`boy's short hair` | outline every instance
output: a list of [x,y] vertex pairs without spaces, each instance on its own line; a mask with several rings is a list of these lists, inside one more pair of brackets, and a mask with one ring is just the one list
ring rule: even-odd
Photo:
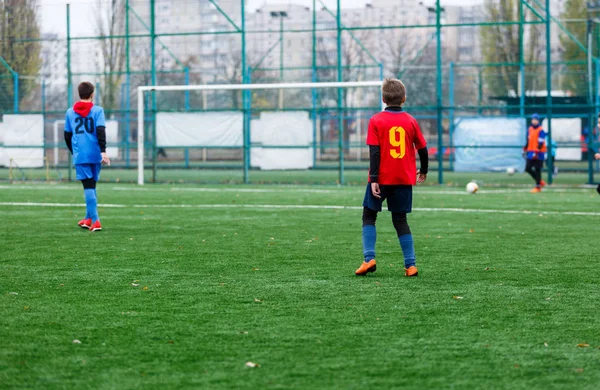
[[95,88],[93,84],[89,82],[82,82],[78,85],[78,89],[79,97],[82,99],[89,99],[94,92]]
[[390,78],[386,78],[383,83],[381,88],[382,94],[383,99],[386,104],[390,106],[399,106],[403,104],[405,100],[406,96],[406,89],[404,85],[401,80]]

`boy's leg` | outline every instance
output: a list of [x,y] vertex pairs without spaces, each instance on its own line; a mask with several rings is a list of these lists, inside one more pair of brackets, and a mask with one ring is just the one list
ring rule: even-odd
[[540,186],[541,184],[542,179],[543,161],[541,160],[535,160],[534,162],[535,170],[535,174],[536,186]]
[[374,259],[376,254],[375,250],[376,240],[376,227],[377,211],[364,207],[363,211],[362,220],[363,225],[362,229],[362,233],[363,253],[365,262],[369,262]]
[[413,237],[411,233],[410,228],[407,222],[407,213],[402,213],[392,212],[392,221],[395,229],[397,233],[400,244],[402,249],[404,257],[404,264],[406,269],[415,266],[416,262],[416,258],[415,254]]
[[84,194],[86,202],[87,211],[89,216],[92,220],[92,223],[98,220],[97,206],[96,187],[96,182],[92,178],[82,179],[82,183],[84,188]]
[[382,202],[385,197],[385,192],[382,188],[382,198],[380,199],[374,197],[371,191],[371,185],[367,184],[365,195],[363,202],[363,209],[362,222],[363,220],[362,237],[364,260],[360,267],[355,271],[355,275],[365,275],[376,270],[375,250],[376,238],[376,230],[375,226],[377,214],[381,209]]
[[412,186],[396,186],[389,190],[392,192],[388,195],[388,208],[392,215],[393,224],[397,232],[398,238],[404,255],[405,273],[406,276],[418,276],[418,271],[415,265],[416,261],[414,246],[414,241],[409,227],[407,221],[407,213],[412,212]]
[[533,165],[533,160],[527,160],[525,170],[535,181],[536,179],[535,173]]
[[597,190],[598,194],[600,194],[600,184],[599,184],[596,190]]
[[91,224],[90,219],[92,219],[92,215],[91,210],[88,203],[88,197],[86,193],[86,188],[91,186],[89,182],[93,174],[90,164],[75,164],[76,175],[76,179],[82,182],[84,189],[84,196],[86,203],[86,215],[83,221],[79,221],[79,226],[85,228],[89,228]]
[[98,163],[93,165],[92,170],[93,188],[94,192],[93,194],[94,200],[96,204],[95,211],[95,219],[93,215],[92,217],[93,221],[94,222],[100,219],[99,218],[97,210],[97,195],[96,186],[100,176],[100,172],[102,168],[102,164]]

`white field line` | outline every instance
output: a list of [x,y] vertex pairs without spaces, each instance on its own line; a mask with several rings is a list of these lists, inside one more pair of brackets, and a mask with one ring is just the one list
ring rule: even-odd
[[[100,184],[100,188],[109,188],[115,191],[144,191],[142,192],[155,191],[192,192],[219,193],[304,193],[327,194],[347,194],[350,192],[363,192],[365,187],[353,187],[334,189],[314,189],[287,187],[281,188],[234,188],[228,187],[224,188],[208,187],[158,187],[154,188],[146,187],[122,187],[116,186],[110,187]],[[13,189],[24,190],[76,190],[80,188],[74,185],[70,186],[50,185],[46,186],[40,185],[0,185],[0,190],[9,190]],[[423,188],[416,187],[414,191],[415,194],[430,195],[451,195],[472,196],[463,190],[450,189],[446,190]],[[530,189],[524,189],[517,188],[511,189],[488,190],[482,189],[475,195],[502,194],[527,193]],[[567,193],[590,192],[585,188],[573,188],[569,189],[559,188],[547,189],[543,192],[562,193]],[[588,188],[595,188],[592,185]]]
[[[279,205],[257,204],[206,204],[202,205],[184,204],[175,205],[169,204],[162,205],[158,204],[134,204],[130,205],[120,204],[99,204],[98,207],[105,208],[125,208],[188,209],[271,209],[298,210],[310,210],[314,209],[337,210],[362,210],[362,206],[309,205]],[[509,210],[489,209],[446,208],[413,208],[413,211],[422,212],[475,213],[502,214],[546,215],[562,215],[585,216],[600,216],[600,212],[552,211]],[[45,203],[23,202],[0,202],[0,206],[19,207],[85,207],[84,203]]]

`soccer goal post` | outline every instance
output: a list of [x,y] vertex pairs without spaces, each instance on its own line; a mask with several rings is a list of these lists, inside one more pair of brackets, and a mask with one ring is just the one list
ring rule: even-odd
[[[337,113],[333,122],[337,122],[337,147],[340,183],[344,183],[344,119],[341,112],[349,109],[349,101],[356,100],[366,101],[368,95],[370,104],[377,110],[382,108],[380,90],[381,80],[374,81],[252,84],[186,85],[171,85],[139,86],[137,92],[137,131],[138,185],[145,184],[145,170],[152,166],[152,181],[156,181],[157,161],[157,150],[166,155],[166,150],[179,148],[185,150],[186,166],[189,149],[198,150],[228,149],[241,151],[240,160],[243,171],[243,183],[249,183],[249,172],[251,168],[266,170],[311,168],[311,164],[301,164],[308,158],[306,153],[295,157],[294,152],[310,148],[316,156],[316,140],[312,135],[315,131],[317,110],[329,110]],[[217,94],[230,93],[236,103],[222,109],[217,102]],[[166,109],[161,106],[161,102],[171,102],[170,106]],[[277,133],[286,133],[287,139],[279,138]],[[307,126],[311,128],[309,136],[304,136]],[[148,147],[152,148],[151,155],[145,151]],[[272,142],[262,142],[265,138]],[[278,138],[280,143],[272,141]]]

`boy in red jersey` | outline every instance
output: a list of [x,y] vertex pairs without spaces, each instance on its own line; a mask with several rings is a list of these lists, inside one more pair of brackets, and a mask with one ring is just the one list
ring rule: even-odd
[[[370,158],[369,183],[367,187],[363,203],[363,227],[362,234],[364,261],[356,271],[355,275],[365,275],[376,270],[375,250],[377,213],[382,211],[382,202],[387,199],[388,210],[392,212],[392,221],[398,236],[404,257],[405,275],[410,277],[418,275],[413,238],[407,222],[407,215],[412,209],[412,187],[417,183],[423,183],[426,179],[428,167],[428,156],[427,145],[416,119],[401,109],[406,100],[406,90],[403,83],[396,79],[385,79],[382,86],[382,98],[387,107],[384,111],[373,116],[370,121],[366,142],[369,146]],[[421,163],[421,170],[416,169],[415,151],[417,149]]]

